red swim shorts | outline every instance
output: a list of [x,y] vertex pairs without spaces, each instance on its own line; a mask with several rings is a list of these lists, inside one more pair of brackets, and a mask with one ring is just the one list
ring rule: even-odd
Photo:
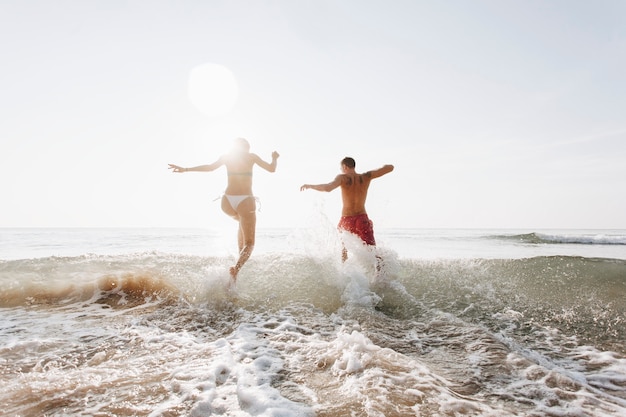
[[341,230],[345,230],[358,236],[368,245],[376,245],[373,230],[373,222],[368,217],[366,213],[352,216],[342,216],[337,227]]

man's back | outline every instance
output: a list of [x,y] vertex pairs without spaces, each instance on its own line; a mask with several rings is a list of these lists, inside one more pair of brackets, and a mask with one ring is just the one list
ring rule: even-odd
[[342,216],[351,216],[366,213],[365,203],[370,182],[371,182],[371,172],[367,172],[363,174],[352,173],[340,174],[343,205],[342,212]]

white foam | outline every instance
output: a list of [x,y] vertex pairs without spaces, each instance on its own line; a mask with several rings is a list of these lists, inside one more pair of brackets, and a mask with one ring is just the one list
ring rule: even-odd
[[338,331],[336,338],[327,342],[321,341],[311,342],[313,352],[319,352],[318,370],[326,370],[332,374],[334,381],[326,384],[333,390],[329,393],[321,386],[316,386],[312,389],[329,396],[318,406],[325,407],[341,404],[348,409],[353,409],[355,403],[360,404],[367,411],[368,415],[386,415],[389,411],[396,415],[417,415],[438,409],[442,414],[448,413],[472,411],[484,415],[509,415],[508,413],[479,402],[464,399],[450,389],[450,383],[418,361],[400,354],[390,349],[382,348],[373,344],[362,332],[348,328]]

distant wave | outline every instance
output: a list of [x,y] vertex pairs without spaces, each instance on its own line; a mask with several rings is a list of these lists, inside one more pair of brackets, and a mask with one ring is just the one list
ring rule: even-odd
[[626,245],[626,235],[582,234],[546,234],[533,232],[533,233],[510,235],[498,235],[494,238],[505,240],[531,244],[568,244],[591,245]]

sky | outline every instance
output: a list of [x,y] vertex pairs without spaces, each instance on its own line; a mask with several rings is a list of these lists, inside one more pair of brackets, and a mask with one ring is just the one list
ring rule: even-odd
[[[338,173],[342,157],[355,157],[358,173],[393,163],[395,171],[372,182],[366,207],[377,228],[499,228],[522,229],[571,228],[626,228],[626,1],[514,0],[393,0],[184,0],[0,1],[0,158],[0,227],[232,227],[234,222],[221,212],[219,201],[226,184],[226,172],[172,174],[166,164],[193,166],[214,162],[238,136],[248,138],[252,151],[268,162],[273,150],[280,153],[277,172],[269,173],[256,166],[253,189],[260,202],[257,227],[305,227],[321,217],[335,225],[340,215],[340,192],[299,191],[303,183],[329,183]],[[198,88],[190,79],[195,69],[209,65],[226,70],[232,80],[228,105],[212,113],[198,105]]]

